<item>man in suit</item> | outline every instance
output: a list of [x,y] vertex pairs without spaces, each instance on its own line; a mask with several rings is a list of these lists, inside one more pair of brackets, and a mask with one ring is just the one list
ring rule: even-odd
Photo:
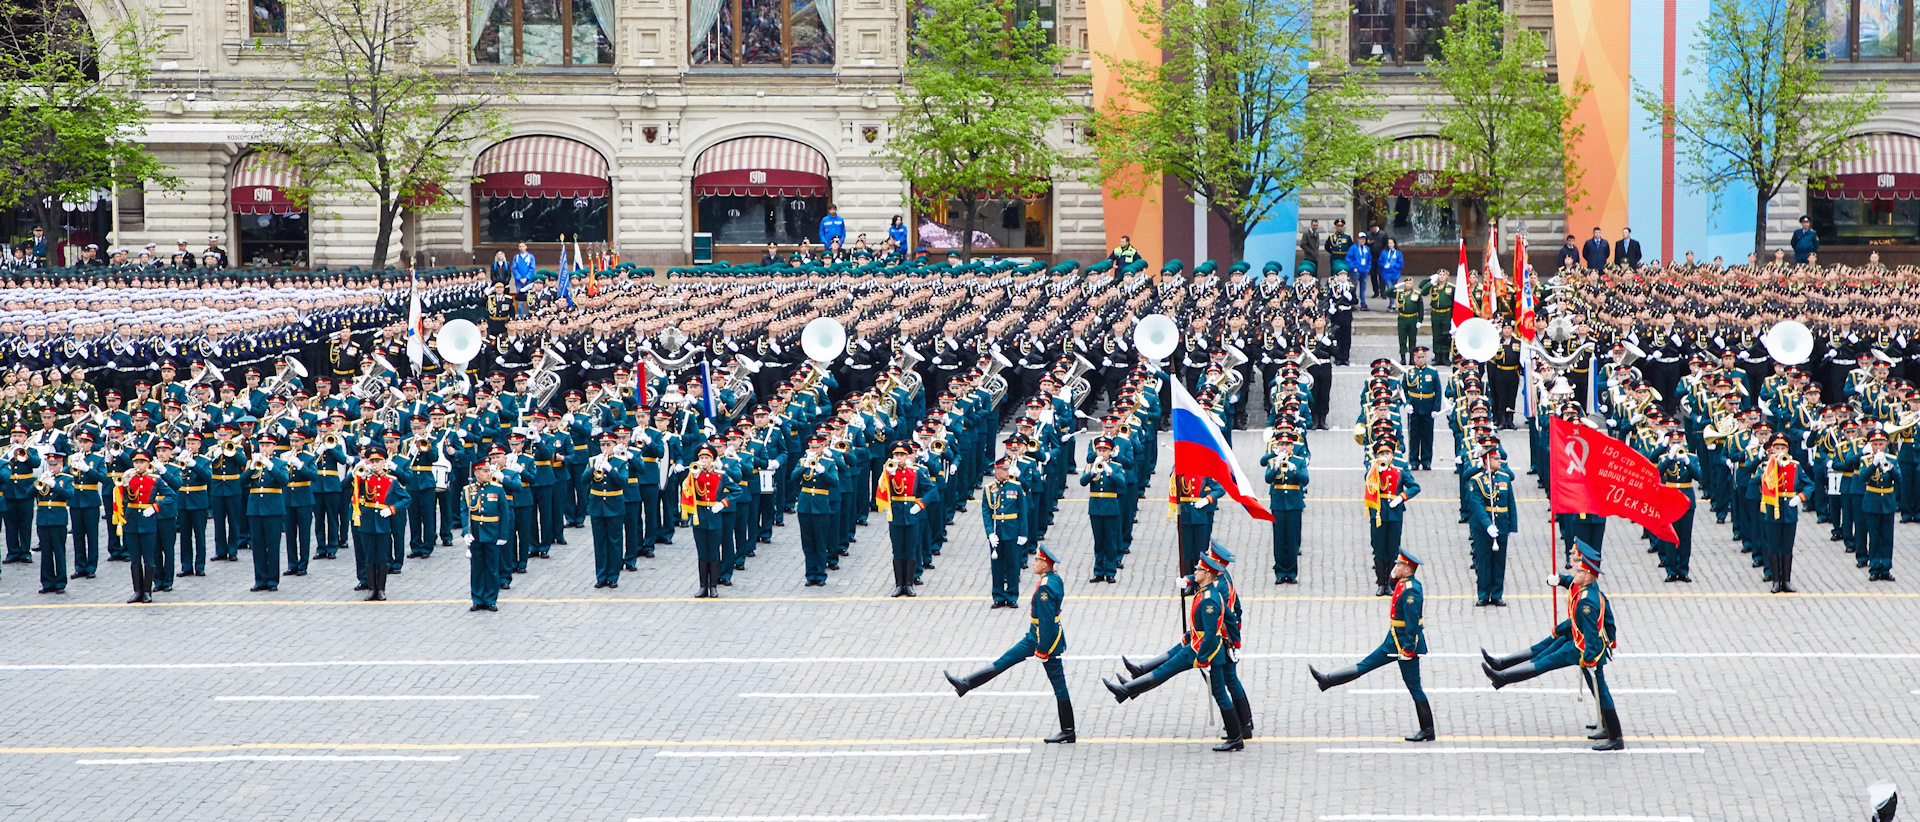
[[1604,239],[1601,228],[1595,227],[1591,238],[1582,246],[1581,253],[1582,260],[1587,268],[1595,270],[1601,270],[1605,268],[1609,260],[1610,245]]
[[1301,262],[1311,263],[1315,272],[1323,270],[1320,261],[1323,240],[1318,220],[1310,220],[1308,229],[1302,232],[1299,241],[1299,250]]
[[1641,264],[1642,258],[1641,247],[1637,240],[1632,237],[1630,228],[1623,228],[1621,238],[1615,245],[1613,258],[1615,263],[1636,267]]

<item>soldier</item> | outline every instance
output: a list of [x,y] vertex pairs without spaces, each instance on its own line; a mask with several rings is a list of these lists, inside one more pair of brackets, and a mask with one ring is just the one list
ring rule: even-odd
[[472,483],[463,490],[462,520],[465,533],[462,537],[470,564],[471,612],[485,611],[496,612],[499,587],[499,553],[506,549],[510,516],[506,490],[499,479],[496,467],[488,461],[475,462],[472,471]]
[[992,608],[1017,608],[1017,570],[1023,558],[1028,540],[1026,526],[1027,492],[1021,482],[1012,478],[1010,458],[1004,457],[993,463],[993,478],[983,486],[981,494],[983,527],[986,532],[992,575]]
[[1420,486],[1404,463],[1395,456],[1397,446],[1392,438],[1384,438],[1373,442],[1373,459],[1369,462],[1365,481],[1363,501],[1367,510],[1376,588],[1374,596],[1390,595],[1389,575],[1396,556],[1403,556],[1400,549],[1405,501],[1420,494]]
[[679,490],[681,512],[690,522],[694,532],[699,581],[699,590],[695,598],[717,598],[722,557],[721,532],[724,526],[722,513],[728,505],[725,495],[728,479],[715,461],[718,452],[713,445],[701,445],[696,452],[696,460]]
[[1901,477],[1901,468],[1886,448],[1889,438],[1885,431],[1876,430],[1868,439],[1869,450],[1862,461],[1860,477],[1865,492],[1861,503],[1862,527],[1865,532],[1866,554],[1856,558],[1856,566],[1868,568],[1868,581],[1894,581],[1891,573],[1894,518],[1899,508],[1897,493]]
[[[108,485],[105,459],[91,451],[95,435],[82,429],[75,437],[76,452],[69,459],[69,472],[74,478],[74,490],[68,508],[73,547],[72,578],[95,579],[99,560],[99,521],[103,498],[102,489]],[[201,565],[199,569],[204,570],[204,542],[202,542]]]
[[1624,750],[1623,732],[1603,673],[1616,644],[1614,617],[1608,598],[1601,592],[1598,583],[1601,564],[1599,552],[1583,542],[1578,544],[1579,562],[1571,575],[1548,575],[1549,586],[1569,588],[1567,620],[1555,632],[1566,636],[1566,641],[1547,640],[1535,645],[1533,650],[1505,658],[1495,658],[1483,652],[1483,671],[1496,689],[1533,678],[1549,671],[1577,664],[1591,676],[1591,687],[1597,698],[1599,713],[1599,731],[1591,738],[1605,740],[1592,748],[1597,751]]
[[1217,752],[1243,751],[1245,739],[1250,733],[1250,716],[1244,717],[1236,706],[1229,684],[1236,679],[1230,671],[1237,657],[1233,638],[1238,629],[1229,601],[1231,590],[1223,581],[1229,562],[1217,551],[1208,551],[1201,557],[1191,578],[1181,577],[1176,582],[1185,591],[1191,584],[1195,593],[1188,612],[1188,629],[1184,642],[1153,662],[1161,663],[1146,671],[1146,664],[1136,666],[1122,659],[1130,671],[1145,671],[1126,681],[1103,678],[1102,683],[1115,696],[1116,702],[1124,702],[1163,684],[1175,675],[1192,668],[1215,669],[1207,681],[1227,731],[1227,740],[1212,749]]
[[39,539],[41,594],[64,593],[68,582],[67,544],[68,506],[74,492],[72,476],[66,470],[64,453],[56,450],[46,454],[46,462],[36,477],[34,488],[35,521]]
[[1095,455],[1079,478],[1079,483],[1089,487],[1088,511],[1094,542],[1094,569],[1090,583],[1116,583],[1115,573],[1120,562],[1123,508],[1121,498],[1126,492],[1129,482],[1127,466],[1115,456],[1116,443],[1108,436],[1094,437],[1091,447]]
[[1392,660],[1398,663],[1400,674],[1413,700],[1420,726],[1416,734],[1404,738],[1410,742],[1433,741],[1436,737],[1432,712],[1420,679],[1419,655],[1427,652],[1424,630],[1422,585],[1415,577],[1421,562],[1403,549],[1398,555],[1391,575],[1396,582],[1390,605],[1390,632],[1378,647],[1355,666],[1324,674],[1309,666],[1309,671],[1322,691],[1350,682]]
[[1421,288],[1421,295],[1427,301],[1431,314],[1432,355],[1437,361],[1446,362],[1452,360],[1451,319],[1454,296],[1454,285],[1449,282],[1450,272],[1446,269],[1439,269]]
[[1772,593],[1794,593],[1791,583],[1794,539],[1796,535],[1799,509],[1804,504],[1811,484],[1797,462],[1788,452],[1790,441],[1783,435],[1774,435],[1767,442],[1767,454],[1761,461],[1757,472],[1760,497],[1758,518],[1762,544],[1766,552],[1766,566],[1772,578]]
[[1412,363],[1417,344],[1419,326],[1424,314],[1423,295],[1413,277],[1403,277],[1394,285],[1393,300],[1397,317],[1397,335],[1401,363]]
[[1273,445],[1260,462],[1266,469],[1266,481],[1269,486],[1269,502],[1274,519],[1272,524],[1275,584],[1297,584],[1298,564],[1305,491],[1309,483],[1308,459],[1297,453],[1297,436],[1290,432],[1277,429],[1273,436]]
[[1667,571],[1665,582],[1690,582],[1690,563],[1692,548],[1692,530],[1696,506],[1695,484],[1701,477],[1699,460],[1686,448],[1687,436],[1685,431],[1675,429],[1668,432],[1668,447],[1659,455],[1657,466],[1663,486],[1680,490],[1688,500],[1687,511],[1673,523],[1677,538],[1676,542],[1655,541],[1661,552],[1661,564]]
[[[659,417],[640,414],[642,426],[631,433],[627,445],[623,527],[626,534],[624,566],[627,570],[637,570],[636,560],[641,557],[654,558],[653,541],[663,528],[658,521],[661,474],[661,460],[666,456],[667,434],[651,424]],[[626,431],[624,426],[617,430]]]
[[963,678],[955,678],[949,673],[942,673],[960,696],[985,684],[1008,669],[1030,657],[1039,658],[1055,694],[1060,732],[1043,740],[1047,743],[1073,743],[1077,740],[1072,704],[1064,673],[1063,655],[1067,647],[1060,621],[1065,585],[1054,571],[1058,560],[1045,545],[1037,545],[1032,570],[1038,581],[1029,601],[1030,627],[1023,638],[993,663]]
[[272,435],[262,434],[257,438],[255,454],[248,460],[244,479],[246,490],[246,516],[250,529],[255,577],[253,592],[277,592],[280,577],[280,541],[285,527],[286,507],[284,492],[288,479],[287,465],[275,456],[275,447],[280,444]]
[[1174,473],[1171,479],[1169,494],[1169,519],[1177,519],[1181,569],[1182,574],[1190,574],[1204,551],[1211,542],[1213,519],[1220,500],[1226,497],[1225,489],[1216,481],[1203,476]]
[[394,476],[384,446],[371,446],[360,464],[354,467],[350,484],[350,520],[359,580],[356,591],[369,591],[368,601],[381,601],[391,567],[391,542],[399,538],[392,521],[394,511],[402,502],[403,482]]
[[199,452],[202,439],[200,433],[188,432],[183,439],[184,447],[175,458],[183,484],[178,490],[178,511],[176,517],[176,533],[178,548],[179,576],[205,576],[206,563],[208,558],[206,528],[210,503],[208,493],[211,476],[211,462]]
[[1401,387],[1407,405],[1406,418],[1409,441],[1408,461],[1412,470],[1432,470],[1434,422],[1441,412],[1440,381],[1437,373],[1428,363],[1430,349],[1424,345],[1412,348],[1411,367],[1407,372]]
[[1485,448],[1480,454],[1481,468],[1466,482],[1473,561],[1478,581],[1476,606],[1506,606],[1503,597],[1509,535],[1517,531],[1517,508],[1512,488],[1514,477],[1505,467],[1501,450],[1497,446]]
[[172,489],[150,470],[150,456],[143,452],[135,452],[130,457],[132,468],[117,481],[115,491],[117,516],[114,525],[127,543],[134,595],[127,603],[150,603],[154,576],[160,565],[157,516],[158,504],[173,494]]
[[235,426],[223,423],[216,430],[216,442],[209,451],[211,482],[209,496],[215,561],[238,562],[238,550],[244,541],[246,496],[242,476],[248,458],[239,441],[234,438]]
[[891,450],[892,457],[883,466],[875,498],[886,514],[893,557],[895,585],[891,597],[915,596],[913,589],[919,562],[920,529],[925,528],[925,506],[920,495],[926,481],[910,458],[911,450],[905,443],[894,444]]
[[31,564],[35,510],[33,503],[34,479],[41,465],[41,453],[27,444],[27,431],[24,426],[16,425],[11,430],[11,443],[7,448],[7,473],[4,484],[4,507],[6,542],[5,564]]
[[618,457],[619,437],[615,432],[605,432],[598,441],[599,453],[589,460],[584,478],[590,498],[587,511],[592,521],[592,536],[594,548],[596,588],[617,587],[621,565],[621,537],[626,514],[624,498],[631,480],[629,473],[634,464]]
[[832,546],[833,499],[837,487],[839,466],[826,454],[827,437],[816,435],[808,439],[806,452],[793,465],[791,484],[799,489],[797,504],[798,521],[805,566],[806,587],[818,587],[825,585],[829,568],[827,555]]

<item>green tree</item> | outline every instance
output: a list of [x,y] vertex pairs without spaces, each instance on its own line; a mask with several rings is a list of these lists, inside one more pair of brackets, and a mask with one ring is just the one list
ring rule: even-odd
[[1518,27],[1513,15],[1502,12],[1492,0],[1470,0],[1456,7],[1441,36],[1439,57],[1428,61],[1427,72],[1437,91],[1427,100],[1427,116],[1440,123],[1437,135],[1453,148],[1456,168],[1441,171],[1442,182],[1460,196],[1479,198],[1490,224],[1503,218],[1561,214],[1586,194],[1576,149],[1585,127],[1572,119],[1576,108],[1591,86],[1582,78],[1568,94],[1545,68],[1547,47],[1543,37]]
[[1708,17],[1701,24],[1684,74],[1704,77],[1704,88],[1669,106],[1659,90],[1636,85],[1637,103],[1653,117],[1649,127],[1675,139],[1681,183],[1715,195],[1748,186],[1755,201],[1754,254],[1763,254],[1769,203],[1785,186],[1815,178],[1825,164],[1849,158],[1862,147],[1850,138],[1881,110],[1885,97],[1883,81],[1857,83],[1844,90],[1825,79],[1820,68],[1829,34],[1822,4],[1813,0],[1715,0]]
[[298,41],[289,52],[293,78],[269,84],[262,99],[243,114],[264,128],[262,146],[284,155],[299,172],[300,185],[288,191],[291,198],[305,203],[319,190],[359,190],[372,195],[378,207],[377,230],[369,264],[386,266],[395,224],[403,209],[419,214],[456,209],[461,201],[441,188],[467,160],[470,143],[498,138],[504,131],[504,95],[462,73],[455,49],[464,42],[464,6],[454,0],[296,0],[288,5],[289,29]]
[[1318,183],[1372,178],[1380,140],[1368,135],[1360,124],[1380,116],[1379,95],[1369,90],[1370,65],[1348,66],[1344,58],[1315,45],[1329,41],[1345,19],[1316,15],[1313,0],[1145,0],[1133,4],[1142,29],[1156,31],[1155,44],[1164,56],[1158,64],[1129,60],[1110,61],[1122,90],[1105,102],[1093,123],[1101,183],[1108,196],[1138,196],[1164,175],[1174,176],[1205,200],[1205,206],[1227,226],[1232,257],[1243,258],[1247,236],[1285,200]]
[[1047,132],[1063,118],[1081,110],[1066,100],[1067,82],[1055,72],[1064,56],[1034,15],[1016,18],[1016,0],[923,0],[914,4],[913,52],[908,61],[899,111],[889,118],[890,136],[883,151],[886,163],[914,185],[914,197],[923,203],[957,199],[965,210],[960,225],[962,258],[971,259],[979,201],[990,196],[1032,196],[1047,192],[1053,173],[1076,168],[1079,160],[1049,143]]
[[161,39],[148,16],[137,14],[91,26],[73,0],[0,0],[0,98],[10,102],[0,110],[0,208],[25,207],[55,239],[61,200],[91,199],[96,192],[140,185],[159,188],[177,187],[178,182],[143,146],[145,111],[135,91],[148,76]]

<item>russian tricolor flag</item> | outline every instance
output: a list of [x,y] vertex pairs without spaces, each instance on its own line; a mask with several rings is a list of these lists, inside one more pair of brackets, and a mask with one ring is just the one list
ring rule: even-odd
[[1271,512],[1250,493],[1255,487],[1243,473],[1226,442],[1203,409],[1182,384],[1168,376],[1173,392],[1174,471],[1182,475],[1207,477],[1216,481],[1255,518],[1271,522],[1275,519]]

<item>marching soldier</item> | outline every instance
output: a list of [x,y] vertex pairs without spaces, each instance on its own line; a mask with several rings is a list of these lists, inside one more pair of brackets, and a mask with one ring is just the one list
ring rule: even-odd
[[1580,556],[1579,563],[1571,575],[1548,575],[1549,586],[1569,588],[1567,620],[1555,632],[1565,636],[1568,641],[1547,640],[1534,646],[1535,650],[1505,658],[1494,658],[1484,652],[1483,671],[1496,689],[1533,678],[1549,671],[1578,664],[1591,679],[1590,685],[1597,698],[1599,711],[1599,730],[1593,738],[1604,740],[1593,750],[1600,751],[1624,750],[1623,731],[1604,676],[1604,668],[1617,644],[1614,617],[1609,601],[1598,586],[1601,559],[1598,551],[1581,541],[1577,546]]
[[1053,573],[1058,561],[1052,551],[1043,544],[1037,546],[1032,570],[1038,582],[1029,600],[1030,627],[1023,638],[993,663],[963,678],[955,678],[949,673],[942,672],[959,697],[983,685],[1028,657],[1040,659],[1055,696],[1061,732],[1043,740],[1047,743],[1074,743],[1076,739],[1074,716],[1062,659],[1067,647],[1060,621],[1065,587],[1058,574]]
[[1392,569],[1392,578],[1396,581],[1390,604],[1390,631],[1384,641],[1357,665],[1325,674],[1309,666],[1309,671],[1322,691],[1350,682],[1390,661],[1397,662],[1401,676],[1413,700],[1420,726],[1416,733],[1405,738],[1410,742],[1434,741],[1436,735],[1431,708],[1421,684],[1419,655],[1427,652],[1424,630],[1422,585],[1416,576],[1420,563],[1411,553],[1401,550]]
[[[1206,552],[1200,559],[1191,578],[1194,594],[1188,613],[1189,630],[1183,643],[1154,661],[1160,663],[1128,680],[1102,679],[1103,684],[1114,696],[1117,702],[1124,702],[1157,687],[1185,670],[1214,668],[1208,684],[1227,730],[1227,740],[1212,749],[1217,752],[1243,751],[1246,737],[1250,735],[1250,716],[1244,717],[1236,706],[1229,685],[1235,679],[1230,669],[1238,658],[1233,639],[1239,629],[1230,602],[1230,586],[1222,582],[1229,562],[1218,550]],[[1145,669],[1147,664],[1136,666],[1123,659],[1130,672]],[[1189,578],[1183,577],[1177,581],[1184,591],[1189,585]]]

